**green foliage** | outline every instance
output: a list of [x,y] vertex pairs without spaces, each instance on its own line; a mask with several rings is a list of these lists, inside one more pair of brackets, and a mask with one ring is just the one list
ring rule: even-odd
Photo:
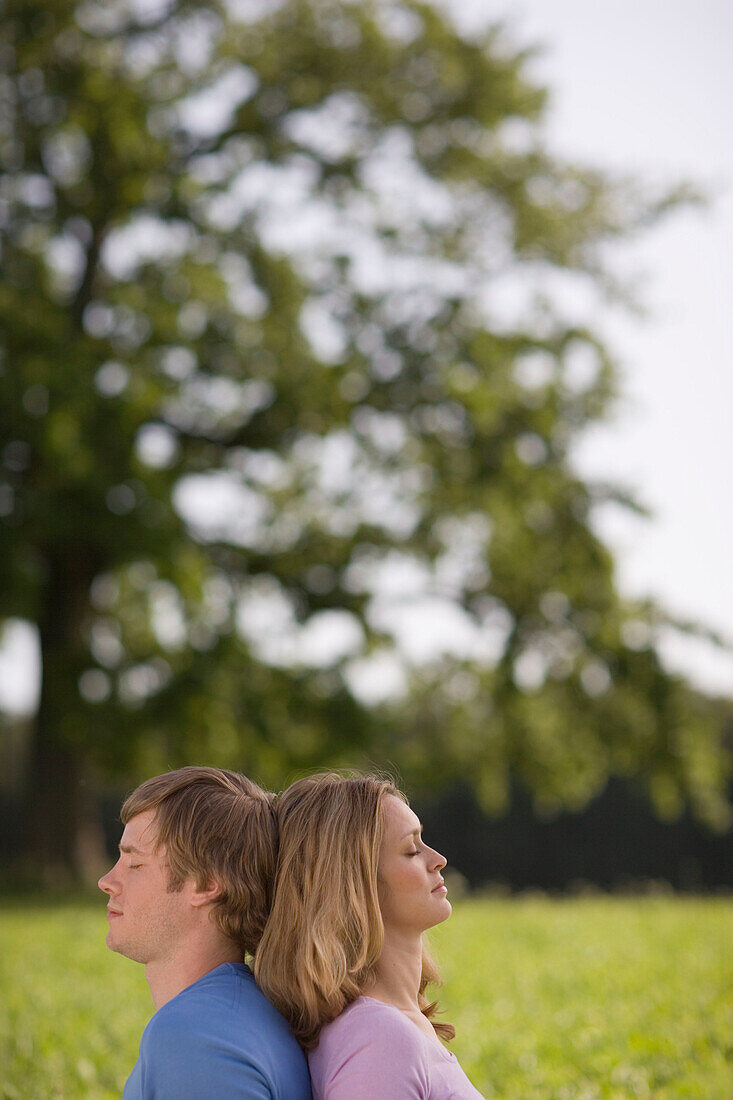
[[[432,934],[446,983],[440,993],[445,1016],[458,1027],[453,1049],[482,1094],[504,1100],[627,1100],[637,1097],[658,1100],[727,1100],[730,1095],[733,1027],[731,902],[727,900],[599,899],[586,900],[474,900],[460,903],[450,921]],[[4,1070],[0,1093],[4,1100],[117,1097],[136,1057],[140,1034],[153,1009],[141,967],[107,951],[104,945],[106,926],[100,902],[95,909],[86,904],[6,906],[0,920],[0,1054]]]
[[[625,497],[612,487],[582,483],[572,465],[572,447],[582,429],[606,415],[615,392],[614,363],[579,303],[620,297],[606,264],[610,244],[637,232],[686,196],[681,192],[657,194],[556,158],[545,148],[541,126],[545,94],[527,75],[527,53],[509,50],[498,27],[466,40],[430,5],[298,0],[271,6],[179,1],[149,8],[121,0],[7,0],[0,30],[1,435],[3,454],[0,613],[38,623],[45,673],[31,781],[43,772],[42,799],[71,782],[60,758],[126,777],[192,760],[234,765],[276,784],[292,768],[390,759],[410,781],[467,773],[488,806],[501,807],[513,772],[546,804],[580,805],[600,789],[609,774],[642,774],[662,810],[687,801],[712,822],[725,824],[727,767],[717,712],[661,669],[654,644],[661,611],[623,603],[615,589],[612,558],[593,530],[594,509]],[[354,655],[370,662],[395,652],[397,600],[379,595],[379,576],[398,566],[421,571],[426,595],[439,602],[432,633],[439,638],[447,607],[475,640],[460,657],[436,647],[431,662],[396,659],[411,690],[407,702],[370,710],[355,687]],[[308,634],[333,612],[361,643],[329,659],[313,656]],[[241,608],[260,608],[249,630]]]

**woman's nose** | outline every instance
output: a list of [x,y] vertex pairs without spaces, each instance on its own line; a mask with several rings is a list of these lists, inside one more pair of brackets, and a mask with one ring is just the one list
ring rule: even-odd
[[446,866],[447,862],[446,858],[441,854],[433,849],[432,870],[439,870]]

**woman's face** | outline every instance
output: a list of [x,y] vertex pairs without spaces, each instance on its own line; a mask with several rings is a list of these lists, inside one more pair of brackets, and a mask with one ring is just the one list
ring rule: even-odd
[[419,934],[446,919],[451,914],[451,906],[446,896],[447,891],[440,873],[446,864],[445,858],[423,842],[421,824],[415,813],[396,796],[387,795],[383,804],[385,818],[383,839],[378,866],[378,895],[385,932],[396,931]]

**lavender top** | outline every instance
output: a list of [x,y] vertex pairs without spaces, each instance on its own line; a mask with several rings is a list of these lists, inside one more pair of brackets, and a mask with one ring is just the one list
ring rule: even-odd
[[322,1029],[317,1048],[307,1054],[314,1100],[408,1100],[482,1100],[481,1095],[473,1086],[461,1068],[454,1054],[425,1035],[416,1024],[395,1007],[361,995],[333,1021]]

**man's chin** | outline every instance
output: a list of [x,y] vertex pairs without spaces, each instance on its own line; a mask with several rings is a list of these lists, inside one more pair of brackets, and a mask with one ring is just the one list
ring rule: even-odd
[[110,950],[136,962],[144,961],[139,956],[138,952],[136,952],[133,946],[125,943],[116,936],[114,930],[110,929],[107,934],[106,939],[106,945]]
[[109,929],[106,936],[106,946],[111,950],[117,953],[123,954],[125,953],[122,945],[118,941],[112,929]]

